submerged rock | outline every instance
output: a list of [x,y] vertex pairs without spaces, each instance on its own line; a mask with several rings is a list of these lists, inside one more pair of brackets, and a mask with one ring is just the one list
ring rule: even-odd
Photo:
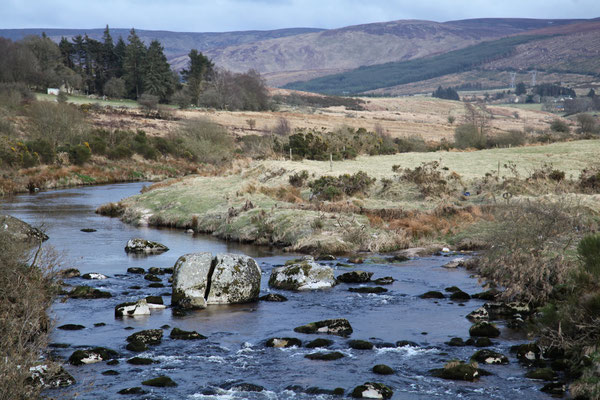
[[388,285],[392,284],[395,280],[393,277],[389,276],[387,277],[379,278],[375,280],[374,281],[375,284],[380,285]]
[[134,357],[132,358],[127,360],[126,362],[133,365],[149,365],[154,363],[155,361],[149,358],[139,357]]
[[323,333],[341,336],[348,336],[354,331],[347,319],[331,319],[311,323],[295,328],[294,331],[300,333],[305,333],[309,334],[318,333]]
[[88,273],[81,275],[82,280],[83,279],[92,280],[103,280],[108,278],[107,276],[99,273]]
[[131,387],[133,388],[129,388],[123,389],[116,393],[123,395],[130,395],[143,394],[147,394],[148,392],[144,390],[140,387]]
[[489,337],[497,337],[500,335],[500,331],[495,325],[485,321],[480,321],[471,326],[469,332],[470,336]]
[[352,340],[348,342],[349,347],[356,350],[369,350],[373,349],[374,345],[370,342],[365,340]]
[[231,254],[219,254],[214,257],[209,253],[194,253],[184,255],[178,259],[174,267],[173,280],[172,304],[182,308],[194,309],[205,308],[207,304],[231,304],[257,301],[260,289],[261,271],[255,260],[247,256]]
[[68,387],[76,383],[76,379],[61,366],[55,367],[50,367],[47,365],[37,365],[29,369],[31,374],[28,381],[37,386],[40,386],[45,389],[51,389]]
[[427,299],[441,299],[445,298],[445,295],[442,293],[438,291],[429,291],[419,296],[420,298]]
[[432,376],[444,379],[453,380],[458,380],[467,381],[471,382],[479,379],[480,375],[480,371],[475,365],[471,364],[467,364],[461,361],[453,361],[446,364],[444,368],[429,370]]
[[64,324],[66,325],[58,326],[57,329],[66,330],[80,330],[85,329],[85,326],[77,324]]
[[95,348],[83,350],[77,350],[69,357],[68,362],[73,365],[79,365],[90,364],[111,359],[118,357],[118,353],[115,351],[107,348],[101,347],[95,347]]
[[330,346],[334,343],[332,340],[323,338],[319,338],[312,341],[307,344],[306,345],[307,348],[325,348]]
[[169,377],[165,375],[150,379],[142,382],[143,385],[157,387],[174,387],[178,385]]
[[471,358],[472,361],[476,361],[481,363],[490,364],[508,364],[509,362],[508,358],[504,355],[500,353],[490,350],[484,349],[476,352]]
[[416,342],[405,340],[401,340],[396,342],[396,347],[403,347],[407,346],[414,347],[419,347],[419,346]]
[[456,337],[452,338],[451,337],[450,341],[446,342],[447,345],[457,347],[463,347],[467,345],[462,338]]
[[144,239],[139,238],[129,239],[125,247],[125,251],[128,253],[145,254],[157,254],[165,252],[170,249],[166,246],[157,242],[151,241]]
[[285,296],[279,294],[275,294],[272,293],[259,297],[260,302],[261,301],[274,302],[284,302],[288,300]]
[[383,384],[371,382],[367,382],[362,385],[358,386],[353,390],[351,395],[353,398],[376,399],[390,399],[393,395],[393,391],[387,386]]
[[115,317],[133,317],[137,316],[150,315],[150,309],[146,300],[147,299],[142,299],[135,302],[128,302],[119,304],[115,308]]
[[143,343],[147,345],[157,345],[161,343],[163,335],[163,331],[160,329],[151,329],[149,330],[144,330],[133,334],[127,337],[127,342],[139,342]]
[[539,365],[543,363],[542,358],[542,352],[540,347],[535,343],[528,343],[511,347],[511,351],[516,352],[516,356],[519,361],[524,364],[530,366],[535,365]]
[[556,373],[550,368],[539,368],[534,370],[533,370],[526,373],[525,376],[530,379],[538,380],[551,381],[555,380],[557,377]]
[[497,299],[500,295],[502,293],[498,290],[494,288],[493,288],[486,291],[478,293],[472,295],[472,298],[489,301],[493,301]]
[[267,340],[265,345],[267,347],[282,348],[295,347],[293,346],[300,347],[302,346],[302,341],[296,338],[282,337],[284,338],[272,338]]
[[82,285],[84,286],[77,286],[72,289],[67,295],[71,298],[82,299],[92,299],[109,298],[113,296],[109,292],[105,292],[88,286]]
[[269,279],[269,286],[280,289],[287,290],[296,290],[298,291],[330,288],[336,285],[336,280],[334,276],[333,269],[330,267],[317,264],[311,256],[293,264],[274,268]]
[[170,338],[174,339],[185,340],[198,340],[207,339],[207,337],[198,333],[199,332],[193,331],[185,331],[178,328],[173,328],[170,334]]
[[223,389],[241,392],[261,392],[265,390],[262,386],[250,383],[242,382],[231,382],[219,386]]
[[561,396],[565,394],[566,392],[566,384],[563,382],[552,382],[543,386],[540,390],[543,392],[556,396]]
[[330,361],[337,360],[344,357],[344,354],[341,353],[336,351],[337,352],[322,352],[312,353],[305,355],[305,358],[312,360]]
[[337,279],[339,282],[350,283],[365,283],[370,281],[373,274],[372,272],[369,272],[357,270],[355,271],[344,273],[338,276]]
[[129,273],[138,274],[144,274],[147,272],[143,269],[145,268],[137,267],[131,267],[127,269],[128,274]]
[[459,289],[458,291],[455,291],[451,294],[450,299],[456,301],[461,301],[470,300],[471,298],[471,296],[465,292]]
[[285,387],[285,391],[286,390],[298,393],[304,393],[317,396],[318,395],[341,396],[345,395],[345,390],[342,388],[336,388],[332,390],[330,389],[325,389],[317,387],[313,387],[305,388],[299,385],[292,385]]
[[390,367],[384,364],[378,364],[373,367],[372,370],[374,373],[382,375],[389,375],[394,374],[394,370]]
[[378,294],[388,292],[388,289],[382,287],[376,286],[375,287],[363,286],[365,287],[349,288],[348,291],[357,293],[370,294]]

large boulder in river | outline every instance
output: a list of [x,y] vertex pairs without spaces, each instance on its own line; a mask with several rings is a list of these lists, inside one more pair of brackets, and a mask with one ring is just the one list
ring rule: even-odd
[[128,253],[145,254],[157,254],[165,252],[170,249],[166,246],[157,242],[139,238],[129,239],[125,247],[125,251]]
[[233,304],[257,301],[259,296],[261,279],[261,270],[256,262],[253,258],[244,255],[232,254],[217,254],[213,261],[214,268],[211,277],[208,294],[206,300],[208,304]]
[[273,269],[269,280],[269,286],[280,289],[287,290],[296,290],[298,291],[330,288],[336,285],[336,281],[333,270],[331,267],[321,265],[315,262],[312,257],[307,257],[294,264],[278,267]]
[[9,215],[0,215],[0,234],[5,235],[10,240],[25,242],[39,242],[47,240],[48,236],[38,229],[21,220]]
[[294,331],[300,333],[312,334],[319,333],[323,333],[336,335],[346,337],[352,334],[353,330],[348,320],[340,318],[338,319],[333,319],[314,322],[301,326],[295,328]]
[[196,309],[204,308],[209,304],[231,304],[252,302],[257,300],[260,292],[261,270],[255,260],[245,255],[229,254],[219,254],[214,257],[209,253],[199,253],[187,254],[179,258],[174,266],[173,281],[172,304],[182,308]]

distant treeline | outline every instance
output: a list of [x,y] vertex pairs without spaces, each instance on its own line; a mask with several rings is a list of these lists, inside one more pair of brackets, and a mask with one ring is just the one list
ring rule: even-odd
[[48,88],[61,88],[65,91],[119,98],[139,99],[142,95],[152,96],[161,102],[174,102],[182,107],[192,105],[234,110],[264,110],[271,107],[265,83],[259,74],[253,71],[241,74],[215,69],[212,61],[195,49],[190,51],[187,68],[181,71],[181,75],[171,69],[160,42],[154,39],[147,47],[132,28],[126,42],[120,36],[115,44],[107,25],[101,42],[84,35],[77,35],[70,40],[63,37],[58,45],[44,34],[40,36],[30,36],[16,42],[0,37],[0,83],[22,83],[36,90],[44,91]]
[[420,81],[446,75],[470,70],[479,65],[509,56],[514,52],[517,45],[539,39],[546,36],[534,35],[523,35],[485,42],[443,54],[435,56],[399,62],[393,62],[370,66],[366,66],[343,73],[318,78],[304,82],[296,82],[288,84],[284,88],[330,94],[356,94],[372,90]]

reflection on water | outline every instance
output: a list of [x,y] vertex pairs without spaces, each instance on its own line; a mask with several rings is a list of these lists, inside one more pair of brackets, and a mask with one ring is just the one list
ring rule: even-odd
[[[313,399],[316,395],[296,393],[285,389],[291,386],[350,389],[366,381],[382,382],[395,389],[394,399],[464,398],[469,399],[547,398],[538,390],[541,385],[523,378],[524,371],[512,357],[510,365],[485,367],[494,374],[475,383],[452,382],[431,378],[427,372],[451,359],[468,360],[476,349],[469,347],[448,347],[443,343],[453,336],[467,337],[470,324],[464,316],[483,303],[474,299],[462,305],[445,300],[436,301],[417,298],[418,294],[455,285],[470,293],[482,290],[463,270],[449,271],[441,267],[449,258],[435,257],[413,260],[397,265],[364,264],[356,268],[374,272],[374,278],[392,275],[396,280],[387,293],[364,295],[348,292],[349,285],[341,284],[330,290],[300,293],[282,292],[290,301],[282,303],[263,302],[233,306],[215,306],[180,317],[173,316],[170,309],[157,311],[146,317],[114,319],[114,305],[150,295],[163,295],[166,304],[170,304],[168,275],[161,275],[165,288],[149,288],[142,275],[127,274],[128,267],[171,267],[181,254],[200,251],[244,253],[256,258],[263,271],[261,294],[269,292],[267,282],[271,269],[292,256],[278,250],[223,242],[206,235],[189,235],[179,230],[140,228],[123,224],[117,219],[99,216],[93,212],[98,205],[139,193],[143,183],[122,184],[80,188],[18,196],[3,202],[0,210],[34,224],[44,224],[50,239],[47,243],[63,253],[68,264],[85,272],[100,272],[110,277],[102,281],[86,281],[77,277],[68,281],[70,285],[87,284],[108,291],[114,296],[110,299],[57,301],[52,311],[57,326],[69,323],[85,325],[86,329],[79,331],[53,330],[52,341],[69,344],[69,349],[56,351],[59,356],[68,357],[77,346],[107,346],[120,352],[119,365],[109,367],[104,363],[68,368],[78,381],[78,385],[61,393],[66,397],[79,393],[78,398],[113,399],[121,389],[140,385],[143,380],[166,373],[179,384],[175,389],[145,388],[149,393],[137,398],[158,399]],[[278,349],[264,348],[264,340],[276,336],[298,337],[305,343],[316,336],[293,333],[293,327],[314,321],[339,317],[347,318],[354,328],[353,339],[368,339],[376,344],[377,349],[368,351],[351,350],[344,338],[328,337],[334,341],[332,349],[344,353],[344,359],[328,362],[307,360],[304,356],[314,351],[306,348]],[[126,337],[137,330],[159,328],[164,325],[197,331],[209,338],[201,341],[179,341],[168,339],[170,328],[166,328],[163,343],[141,354],[134,354],[125,349]],[[128,256],[124,251],[125,242],[135,236],[164,243],[171,249],[166,253],[149,257]],[[266,390],[254,393],[220,389],[224,384],[238,381],[260,385]],[[508,355],[510,345],[518,343],[519,336],[511,333],[511,340],[498,340],[493,348]],[[397,371],[393,376],[377,376],[370,371],[374,364],[387,364]],[[135,355],[151,358],[158,362],[149,366],[133,366],[124,362]],[[389,347],[399,340],[409,340],[419,343],[419,347]],[[350,269],[330,263],[337,275]],[[117,376],[101,375],[107,368],[119,371]],[[82,233],[81,228],[97,229],[92,233]],[[504,328],[502,337],[509,337],[509,331]]]

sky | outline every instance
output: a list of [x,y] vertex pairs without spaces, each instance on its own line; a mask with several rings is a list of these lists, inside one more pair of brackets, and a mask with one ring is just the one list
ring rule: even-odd
[[351,25],[405,19],[421,19],[441,22],[460,19],[494,17],[547,18],[600,18],[600,0],[364,0],[0,0],[0,29],[21,28],[101,28],[108,24],[111,28],[129,28],[134,27],[138,29],[198,32],[218,32],[242,30],[265,30],[295,27],[336,28]]

